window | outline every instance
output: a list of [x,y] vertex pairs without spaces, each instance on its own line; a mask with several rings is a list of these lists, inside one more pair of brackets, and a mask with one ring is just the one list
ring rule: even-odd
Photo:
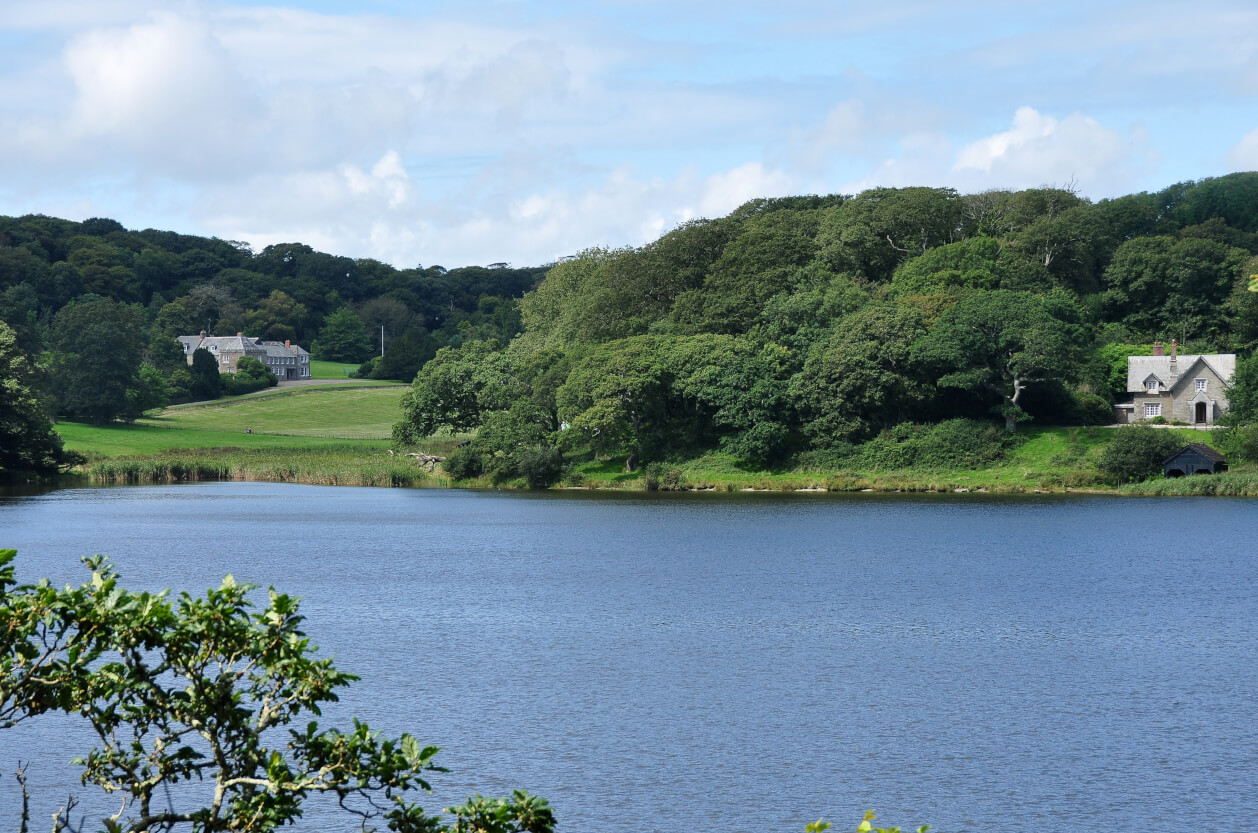
[[1145,403],[1145,418],[1161,416],[1161,403]]
[[1146,390],[1152,393],[1156,393],[1158,388],[1158,383],[1156,379],[1151,379],[1146,382]]
[[1198,392],[1206,392],[1207,380],[1203,378],[1195,379],[1195,390]]

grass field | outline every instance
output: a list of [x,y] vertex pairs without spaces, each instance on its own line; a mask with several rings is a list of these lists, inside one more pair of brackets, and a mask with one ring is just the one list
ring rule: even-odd
[[106,457],[153,454],[175,449],[217,448],[232,447],[245,449],[312,448],[354,444],[387,447],[393,425],[400,417],[399,402],[406,386],[393,385],[363,388],[321,387],[292,389],[265,396],[236,398],[213,403],[166,410],[128,425],[93,426],[67,422],[55,426],[69,449]]
[[311,360],[310,365],[311,379],[347,379],[352,371],[356,370],[360,365],[325,361]]

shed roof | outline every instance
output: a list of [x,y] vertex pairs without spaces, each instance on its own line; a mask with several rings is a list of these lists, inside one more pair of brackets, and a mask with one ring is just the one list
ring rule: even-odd
[[1196,452],[1215,463],[1226,463],[1226,459],[1216,450],[1205,443],[1194,442],[1188,444],[1174,454],[1167,458],[1162,465],[1165,465],[1186,452]]

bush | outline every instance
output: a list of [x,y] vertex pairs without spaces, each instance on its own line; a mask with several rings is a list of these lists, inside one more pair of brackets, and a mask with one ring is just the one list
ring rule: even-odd
[[644,486],[649,491],[682,491],[688,487],[688,482],[683,472],[677,468],[671,468],[661,462],[653,462],[644,467]]
[[518,462],[517,467],[519,475],[523,477],[531,488],[547,488],[557,482],[562,474],[563,462],[560,452],[556,449],[538,446],[520,450],[517,455]]
[[381,362],[381,356],[375,356],[364,362],[355,370],[349,373],[350,378],[366,379],[375,378],[373,374]]
[[235,373],[222,375],[222,388],[224,393],[228,395],[242,395],[278,385],[278,378],[264,365],[257,359],[246,355],[238,360]]
[[1098,468],[1121,483],[1143,480],[1162,473],[1162,463],[1183,446],[1183,442],[1170,432],[1143,425],[1134,425],[1118,429],[1113,438],[1105,447],[1098,462]]
[[1258,423],[1237,426],[1214,434],[1220,450],[1230,460],[1246,462],[1258,462]]
[[1073,394],[1073,405],[1072,410],[1075,423],[1082,425],[1106,425],[1114,422],[1114,410],[1110,403],[1102,397],[1093,393],[1078,391]]
[[967,419],[952,419],[933,425],[900,424],[857,448],[851,461],[859,466],[883,470],[907,468],[974,469],[991,465],[1003,459],[1007,452],[1024,441],[1021,435],[1010,433],[993,424]]
[[450,475],[457,480],[471,479],[480,476],[484,470],[484,461],[479,449],[470,444],[457,448],[446,457],[443,466]]

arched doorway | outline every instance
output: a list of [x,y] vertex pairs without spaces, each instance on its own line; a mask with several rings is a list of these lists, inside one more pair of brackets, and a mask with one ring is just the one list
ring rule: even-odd
[[1205,423],[1207,420],[1207,403],[1203,402],[1198,402],[1195,406],[1195,423]]

